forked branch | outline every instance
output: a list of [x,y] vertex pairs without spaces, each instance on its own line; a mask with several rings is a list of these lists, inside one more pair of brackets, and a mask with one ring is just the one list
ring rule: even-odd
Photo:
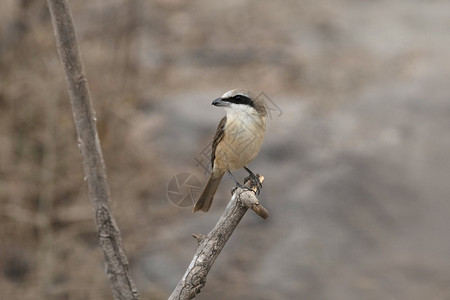
[[[182,278],[169,298],[169,300],[182,299],[191,299],[195,297],[205,285],[207,274],[231,235],[249,208],[253,210],[265,220],[268,216],[268,212],[260,203],[256,197],[255,193],[256,187],[251,180],[247,177],[245,185],[254,191],[250,191],[242,188],[238,188],[234,191],[230,201],[222,215],[217,223],[210,233],[206,236],[199,234],[193,235],[199,244],[198,248],[188,268]],[[264,179],[263,176],[257,175],[261,183]]]

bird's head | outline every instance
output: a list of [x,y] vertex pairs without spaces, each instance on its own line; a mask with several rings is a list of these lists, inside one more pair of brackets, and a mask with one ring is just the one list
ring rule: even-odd
[[229,91],[222,95],[222,97],[215,99],[212,103],[212,105],[220,107],[224,107],[228,112],[241,111],[251,113],[257,113],[264,118],[267,114],[265,106],[262,100],[255,96],[250,92],[246,90],[242,89],[234,89]]

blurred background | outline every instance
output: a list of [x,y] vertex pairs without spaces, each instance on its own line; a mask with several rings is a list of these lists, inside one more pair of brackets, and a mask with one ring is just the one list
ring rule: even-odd
[[[421,1],[386,0],[286,1],[114,0],[70,1],[93,102],[112,194],[114,212],[122,233],[135,281],[143,299],[166,299],[189,265],[197,245],[191,233],[209,233],[229,200],[232,181],[224,178],[209,214],[191,213],[192,202],[199,190],[191,188],[205,183],[206,150],[224,111],[209,103],[231,88],[243,87],[265,95],[272,109],[261,154],[248,166],[266,177],[260,199],[271,214],[265,221],[249,211],[216,262],[198,299],[450,299],[450,82],[450,2],[445,0]],[[0,299],[111,299],[82,168],[64,77],[56,52],[52,26],[45,0],[8,0],[0,2]],[[242,180],[245,174],[237,171],[235,175]]]

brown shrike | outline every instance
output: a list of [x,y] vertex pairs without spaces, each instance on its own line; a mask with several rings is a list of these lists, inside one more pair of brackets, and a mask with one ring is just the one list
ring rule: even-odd
[[212,204],[212,201],[223,175],[227,172],[239,187],[240,185],[229,171],[244,168],[249,173],[252,180],[256,181],[259,190],[260,184],[256,176],[245,166],[256,157],[261,147],[263,141],[265,130],[265,121],[267,113],[263,101],[244,89],[234,89],[227,92],[220,98],[213,101],[212,104],[219,107],[224,107],[227,113],[222,119],[219,124],[213,140],[211,156],[212,172],[193,210],[194,212],[200,210],[207,212]]

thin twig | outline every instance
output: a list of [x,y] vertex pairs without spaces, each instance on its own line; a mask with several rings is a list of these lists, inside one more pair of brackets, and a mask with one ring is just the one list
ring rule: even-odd
[[114,299],[139,299],[138,294],[129,272],[129,266],[122,242],[119,230],[110,209],[110,193],[106,178],[106,172],[95,122],[95,113],[91,104],[88,86],[77,43],[71,14],[67,0],[47,0],[52,19],[58,52],[63,66],[70,96],[74,120],[78,135],[78,141],[83,159],[84,172],[88,186],[90,200],[94,207],[100,245],[103,252],[106,265],[106,272],[112,288]]
[[[198,248],[190,264],[182,278],[169,298],[169,300],[183,299],[191,299],[195,297],[205,285],[207,274],[231,235],[249,208],[255,210],[262,218],[268,218],[268,212],[260,203],[256,197],[255,193],[246,189],[241,188],[237,188],[233,193],[232,197],[225,210],[217,223],[210,233],[206,236],[199,234],[193,235],[199,244]],[[246,180],[246,186],[255,189],[254,183],[250,180]],[[262,184],[264,178],[258,175]]]

